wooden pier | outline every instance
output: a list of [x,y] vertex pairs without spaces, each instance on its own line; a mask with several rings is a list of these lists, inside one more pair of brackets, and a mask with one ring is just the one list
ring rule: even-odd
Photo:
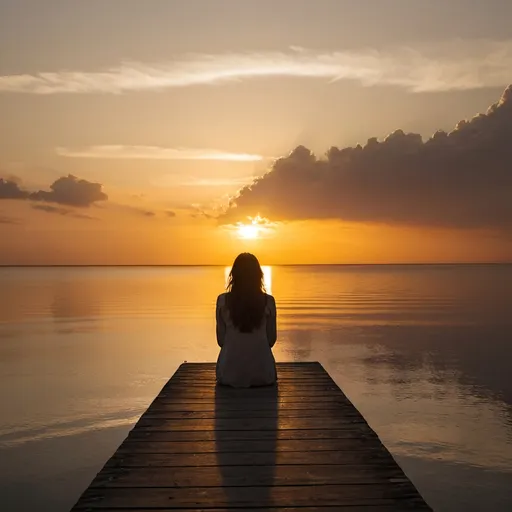
[[215,386],[215,365],[208,363],[186,363],[181,365],[121,445],[74,506],[73,511],[139,511],[236,512],[249,509],[253,511],[352,512],[431,510],[361,415],[319,363],[278,363],[278,386],[270,388],[236,389]]

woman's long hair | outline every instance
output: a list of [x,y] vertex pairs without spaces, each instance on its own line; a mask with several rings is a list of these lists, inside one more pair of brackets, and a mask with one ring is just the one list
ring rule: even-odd
[[230,314],[231,320],[236,328],[242,332],[251,332],[261,325],[265,312],[266,298],[264,282],[264,275],[258,260],[253,254],[247,253],[242,253],[235,260],[229,275],[227,290],[227,306]]

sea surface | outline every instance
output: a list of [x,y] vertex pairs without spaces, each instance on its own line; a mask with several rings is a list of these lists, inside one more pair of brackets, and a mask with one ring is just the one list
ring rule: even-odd
[[[279,337],[274,351],[277,361],[320,361],[365,417],[431,506],[440,511],[512,511],[512,265],[408,265],[404,266],[317,266],[265,267],[266,283],[277,300]],[[64,268],[0,268],[0,511],[5,512],[61,512],[68,511],[182,361],[214,361],[218,353],[214,332],[214,305],[217,294],[224,290],[226,267],[68,267]]]

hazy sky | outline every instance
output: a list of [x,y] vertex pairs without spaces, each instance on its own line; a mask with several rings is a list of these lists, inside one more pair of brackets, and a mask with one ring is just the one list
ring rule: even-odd
[[[488,111],[512,80],[512,1],[434,0],[423,2],[412,0],[244,0],[120,0],[71,2],[67,0],[0,0],[0,179],[0,263],[228,263],[238,251],[251,249],[267,263],[512,260],[512,212],[507,202],[512,188],[509,146],[512,135],[512,111],[508,102],[498,113],[455,133],[449,146],[418,145],[418,139],[396,137],[375,154],[366,144],[372,136],[381,141],[398,129],[422,135],[424,142],[438,130],[452,131],[460,121]],[[243,190],[238,209],[232,205],[224,215],[230,200],[244,186],[271,169],[275,158],[286,156],[301,144],[322,158],[332,145],[341,149],[360,144],[367,150],[361,157],[339,157],[328,171],[292,158],[274,169],[253,190]],[[264,216],[252,231],[230,226],[259,214]],[[423,176],[411,184],[409,171]]]

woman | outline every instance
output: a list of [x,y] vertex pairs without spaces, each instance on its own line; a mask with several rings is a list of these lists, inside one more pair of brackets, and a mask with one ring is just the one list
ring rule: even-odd
[[272,296],[265,293],[262,269],[256,257],[248,253],[242,253],[235,260],[230,273],[227,292],[218,296],[216,307],[216,327],[217,341],[221,349],[217,362],[216,375],[218,383],[235,387],[244,387],[273,385],[277,381],[275,362],[271,349],[276,341],[277,337],[275,300]]

